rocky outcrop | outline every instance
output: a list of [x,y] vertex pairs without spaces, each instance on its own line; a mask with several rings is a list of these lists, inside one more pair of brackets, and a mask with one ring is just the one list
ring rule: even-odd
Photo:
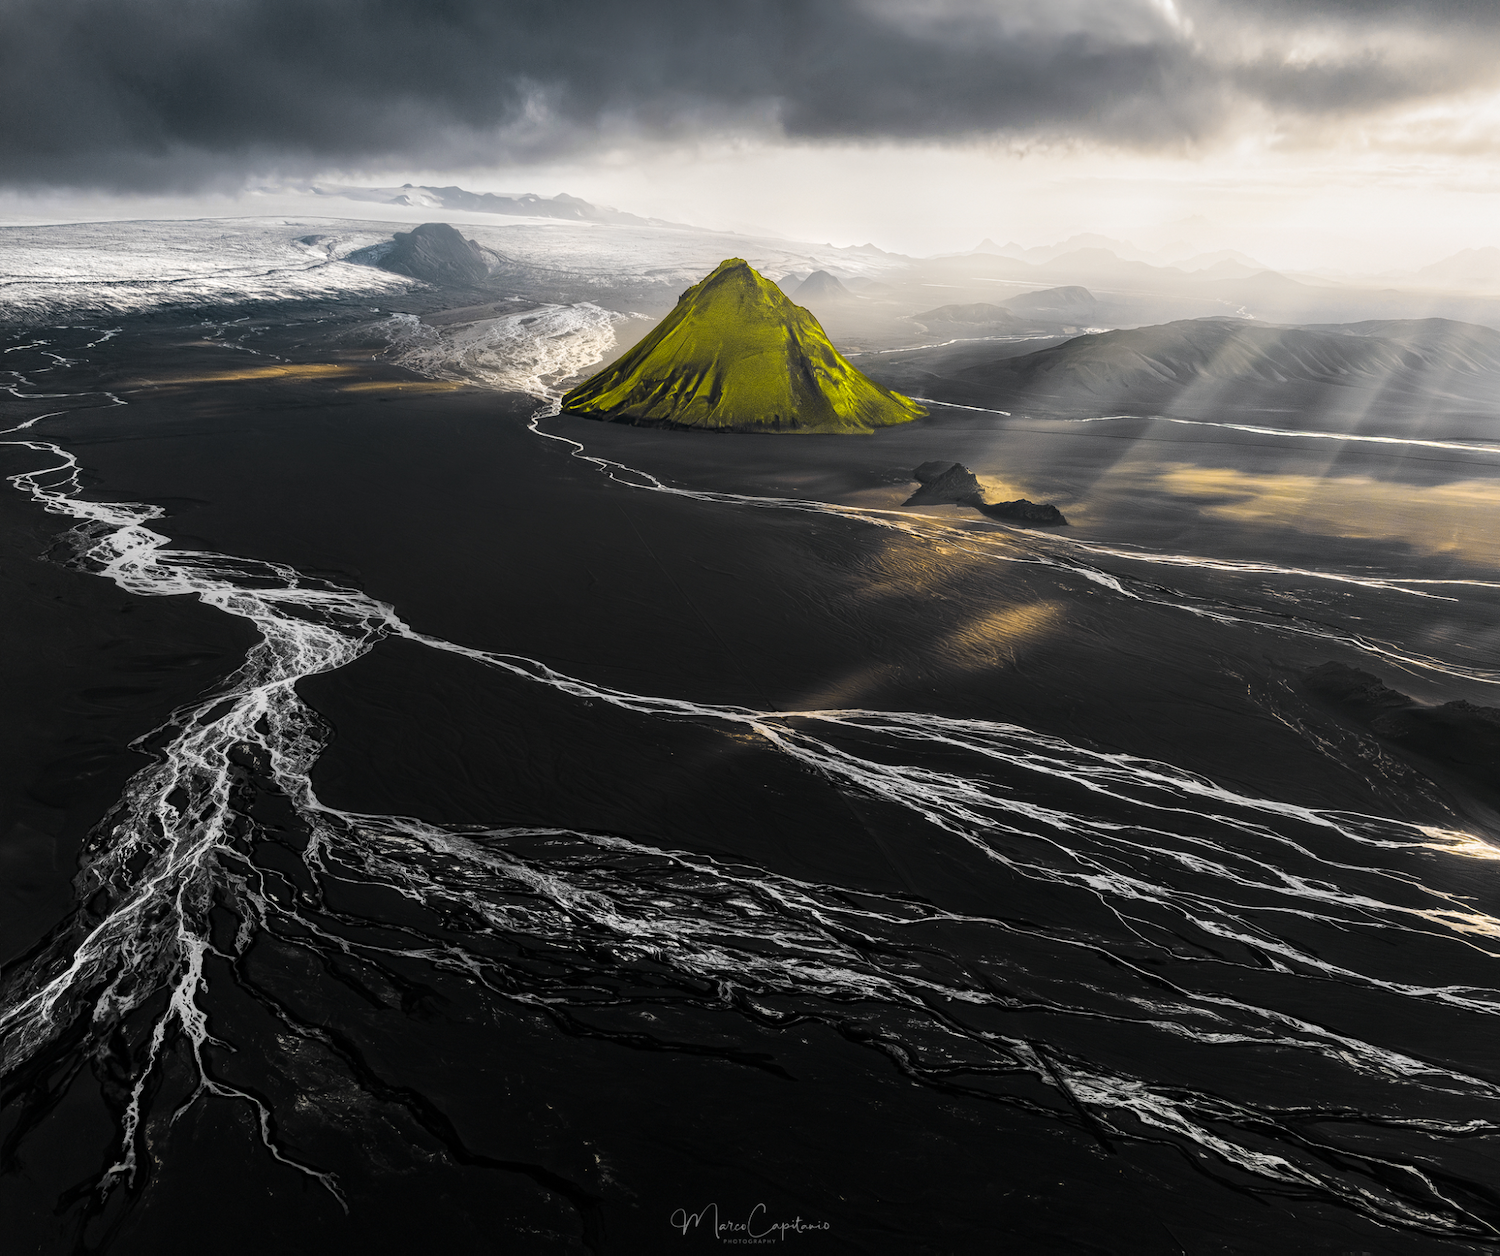
[[1067,525],[1067,520],[1055,505],[1033,503],[1026,499],[997,503],[987,503],[982,485],[970,469],[956,462],[933,460],[919,465],[911,474],[921,485],[902,505],[909,506],[953,504],[974,507],[989,517],[1047,525]]
[[978,503],[977,508],[985,515],[994,518],[1048,525],[1067,525],[1067,519],[1053,503],[1038,504],[1023,498],[1018,500],[996,503]]
[[976,505],[983,501],[983,489],[973,472],[956,462],[929,461],[916,468],[913,475],[921,485],[903,504],[907,506],[949,504]]

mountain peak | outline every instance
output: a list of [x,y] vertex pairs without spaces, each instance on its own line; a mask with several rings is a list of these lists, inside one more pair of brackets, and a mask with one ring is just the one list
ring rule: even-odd
[[481,246],[466,238],[448,223],[427,222],[407,232],[394,233],[392,248],[379,263],[382,268],[431,283],[469,286],[482,283],[489,275],[491,258]]
[[810,301],[825,302],[848,302],[856,299],[844,284],[835,276],[825,270],[819,270],[810,274],[804,282],[796,288],[792,295],[798,304],[805,305]]
[[563,413],[643,425],[731,431],[862,433],[924,415],[922,406],[869,380],[836,351],[812,313],[795,304],[741,258],[729,258],[683,294],[674,310],[631,351],[563,397]]

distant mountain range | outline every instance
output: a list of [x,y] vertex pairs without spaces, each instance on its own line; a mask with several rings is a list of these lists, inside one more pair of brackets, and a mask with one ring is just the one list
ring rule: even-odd
[[435,187],[407,183],[397,187],[364,188],[338,185],[317,184],[298,189],[318,196],[339,197],[350,200],[412,208],[453,210],[509,216],[525,216],[622,225],[692,228],[684,224],[643,217],[591,203],[565,193],[544,197],[529,193],[521,194],[476,193],[455,186]]
[[855,295],[836,277],[825,270],[817,270],[786,294],[800,305],[806,306],[810,302],[817,304],[823,304],[831,302],[848,302],[856,299]]
[[[1012,241],[1000,246],[987,237],[967,254],[1009,259],[1045,269],[1053,274],[1074,273],[1100,282],[1105,276],[1128,277],[1136,266],[1135,275],[1145,278],[1149,273],[1176,270],[1197,279],[1236,280],[1276,271],[1254,258],[1233,249],[1191,253],[1180,247],[1148,252],[1127,241],[1086,232],[1049,245],[1026,248]],[[1413,272],[1388,272],[1379,276],[1384,282],[1443,290],[1500,292],[1500,247],[1467,249]],[[1294,272],[1297,281],[1323,284],[1331,281],[1321,274]],[[1358,282],[1358,276],[1343,275],[1340,282]]]
[[1419,282],[1441,288],[1480,288],[1491,291],[1500,291],[1500,248],[1487,247],[1465,250],[1416,271],[1414,278]]
[[1001,247],[987,237],[971,252],[1011,258],[1035,265],[1044,265],[1080,252],[1095,255],[1105,251],[1120,261],[1149,264],[1154,267],[1172,267],[1188,273],[1211,271],[1218,277],[1237,278],[1272,269],[1250,256],[1232,249],[1224,249],[1213,252],[1191,252],[1179,247],[1147,252],[1129,242],[1086,232],[1050,245],[1025,248],[1011,241]]

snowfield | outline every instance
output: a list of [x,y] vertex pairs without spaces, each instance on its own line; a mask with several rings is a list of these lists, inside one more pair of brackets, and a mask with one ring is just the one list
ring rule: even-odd
[[[410,223],[342,219],[274,217],[0,227],[0,322],[33,323],[82,316],[121,316],[175,308],[192,309],[251,303],[391,296],[422,285],[375,266],[395,231],[410,230]],[[844,277],[875,277],[899,267],[904,259],[884,254],[678,228],[635,227],[523,219],[481,225],[461,223],[461,232],[543,282],[551,275],[605,289],[645,281],[679,289],[699,280],[727,256],[742,256],[771,279],[795,270],[830,269]]]

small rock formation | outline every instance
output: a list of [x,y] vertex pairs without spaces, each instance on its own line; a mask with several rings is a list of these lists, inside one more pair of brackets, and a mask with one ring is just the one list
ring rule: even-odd
[[1037,504],[1024,498],[1000,503],[978,503],[977,508],[988,517],[1051,525],[1067,525],[1067,519],[1054,504]]
[[921,485],[902,505],[907,506],[954,504],[974,507],[989,517],[1049,525],[1067,525],[1067,520],[1055,505],[1033,503],[1025,499],[999,503],[986,503],[983,489],[973,472],[962,464],[933,459],[918,466],[911,474]]
[[928,461],[916,468],[913,475],[922,485],[904,502],[905,506],[947,504],[976,505],[983,501],[983,490],[972,471],[957,462]]
[[474,286],[484,281],[490,273],[490,258],[486,251],[446,223],[425,223],[408,232],[399,232],[394,235],[392,248],[378,262],[382,268],[435,284],[445,285]]

